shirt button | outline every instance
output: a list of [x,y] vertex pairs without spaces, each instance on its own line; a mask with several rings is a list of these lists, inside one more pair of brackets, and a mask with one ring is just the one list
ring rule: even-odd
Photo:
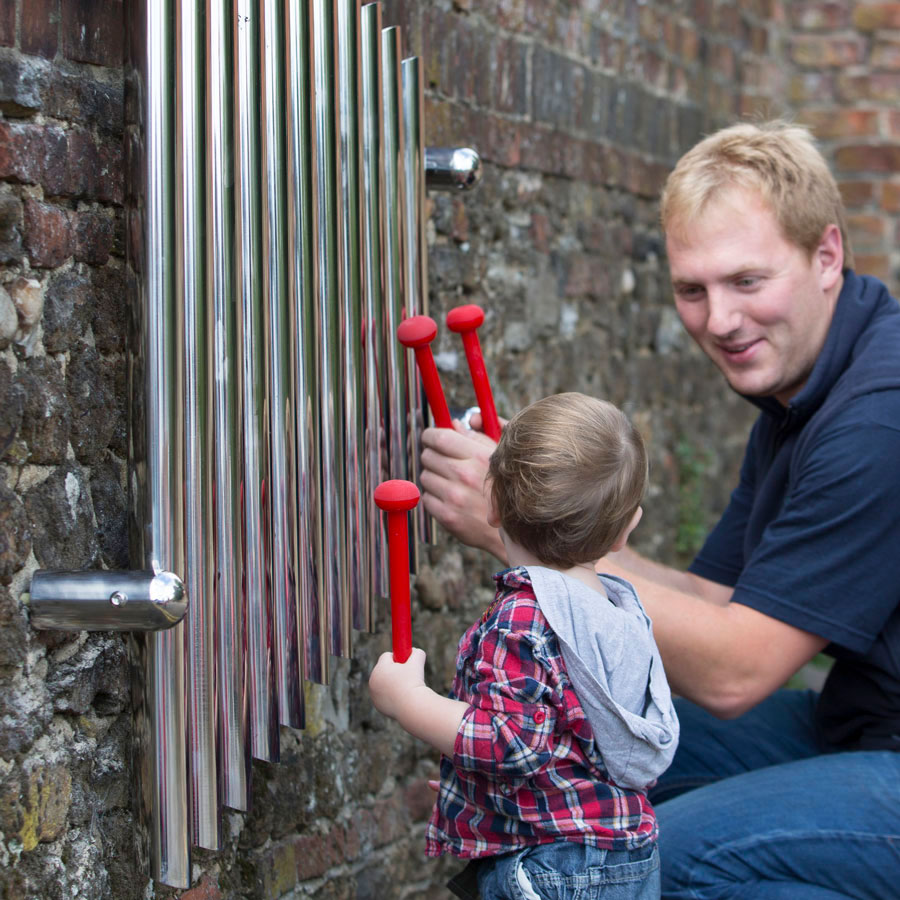
[[540,724],[544,722],[546,718],[546,713],[542,710],[537,710],[534,715],[534,721],[536,724]]

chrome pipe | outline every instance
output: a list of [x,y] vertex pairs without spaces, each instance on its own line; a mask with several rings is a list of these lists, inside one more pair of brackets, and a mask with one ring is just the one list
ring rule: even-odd
[[[381,183],[383,170],[381,48],[381,3],[368,3],[361,10],[362,192],[362,279],[364,302],[363,340],[365,359],[365,484],[361,496],[371,498],[376,486],[389,478],[387,451],[388,383],[386,377],[386,344],[382,257],[382,236]],[[367,615],[368,627],[373,628],[376,620],[375,597],[389,597],[387,538],[383,518],[373,502],[368,502],[369,565],[368,582],[370,586]]]
[[[127,6],[129,56],[126,149],[132,181],[128,189],[127,261],[131,288],[128,369],[130,418],[129,479],[132,565],[137,569],[173,572],[182,578],[185,570],[184,521],[183,321],[175,299],[174,203],[175,199],[174,116],[174,7],[171,0],[137,0]],[[142,783],[139,798],[141,828],[148,832],[151,877],[165,884],[184,889],[190,885],[190,864],[185,687],[184,627],[180,625],[131,640],[135,670],[134,727]]]
[[321,463],[325,568],[323,582],[328,612],[330,652],[340,656],[349,656],[351,637],[349,606],[344,601],[349,592],[345,506],[345,444],[343,432],[343,341],[341,268],[338,262],[341,206],[340,194],[341,186],[337,171],[336,58],[334,46],[336,24],[334,4],[328,0],[312,0],[312,31],[314,152],[314,233],[316,294],[319,306],[320,337]]
[[425,180],[427,189],[437,191],[467,191],[479,184],[482,174],[480,155],[474,149],[465,147],[454,148],[440,147],[428,147],[425,151]]
[[185,519],[186,585],[193,602],[186,623],[187,670],[189,674],[187,696],[192,844],[215,851],[221,844],[220,802],[217,774],[215,695],[214,576],[213,460],[212,357],[207,341],[212,332],[206,293],[204,255],[204,128],[203,17],[202,0],[181,0],[176,29],[176,154],[178,161],[176,184],[176,302],[184,314]]
[[214,323],[209,331],[213,348],[214,387],[215,523],[216,670],[217,722],[222,803],[230,808],[245,811],[249,808],[250,761],[244,595],[241,485],[243,476],[239,297],[235,287],[234,107],[232,6],[228,0],[206,0],[207,117],[206,122],[206,220],[207,290]]
[[299,514],[297,582],[302,612],[298,622],[305,678],[321,683],[328,681],[328,640],[327,611],[323,586],[324,571],[322,518],[321,467],[318,452],[320,437],[320,359],[318,302],[313,279],[313,231],[310,107],[311,64],[310,52],[311,8],[309,4],[288,3],[286,15],[287,85],[287,148],[290,171],[287,196],[287,221],[290,256],[288,271],[289,308],[293,311],[294,359],[297,404],[296,419],[296,445],[297,499]]
[[[395,26],[382,30],[382,65],[384,162],[383,183],[383,213],[384,217],[383,248],[387,344],[387,379],[389,387],[389,465],[392,479],[411,480],[411,462],[413,454],[409,416],[410,402],[408,365],[405,351],[396,338],[397,327],[407,314],[406,305],[403,220],[405,215],[404,152],[400,63],[400,31]],[[410,543],[410,568],[413,573],[417,568],[417,542],[413,539]]]
[[287,285],[286,153],[285,138],[284,0],[261,0],[263,41],[262,140],[266,205],[263,220],[263,279],[265,300],[269,309],[269,380],[271,427],[272,602],[275,628],[275,670],[280,724],[302,729],[304,722],[304,703],[301,673],[297,591],[298,529],[296,490],[294,347],[294,309],[290,306]]
[[[423,114],[424,99],[421,57],[411,57],[401,61],[401,80],[404,142],[403,169],[405,212],[403,221],[406,301],[407,315],[428,315],[427,279],[427,247],[425,235],[424,119]],[[422,431],[430,422],[429,404],[415,366],[407,358],[408,394],[410,402],[410,481],[418,482]],[[415,526],[415,537],[427,544],[433,542],[435,530],[432,519],[426,512],[423,504],[419,504],[413,515]]]
[[156,631],[171,628],[182,620],[188,608],[187,595],[183,581],[172,572],[87,570],[71,571],[37,570],[32,577],[29,593],[22,596],[28,607],[30,624],[34,628],[73,631],[87,630],[118,631]]
[[341,612],[357,630],[370,630],[368,599],[372,591],[368,577],[369,541],[367,509],[371,504],[364,492],[365,368],[362,337],[361,206],[360,181],[361,159],[360,134],[360,45],[359,0],[336,0],[337,34],[338,108],[341,214],[339,218],[342,317],[344,324],[343,356],[345,463],[346,468],[345,503],[348,580],[349,591],[344,599],[349,608]]
[[237,281],[242,307],[241,343],[243,374],[244,469],[243,482],[248,673],[251,754],[255,758],[276,762],[280,754],[273,649],[273,624],[270,591],[269,527],[270,500],[268,496],[269,424],[267,389],[267,355],[268,313],[262,293],[261,224],[261,162],[259,53],[260,27],[258,11],[250,0],[237,0],[235,28],[237,157],[236,161]]

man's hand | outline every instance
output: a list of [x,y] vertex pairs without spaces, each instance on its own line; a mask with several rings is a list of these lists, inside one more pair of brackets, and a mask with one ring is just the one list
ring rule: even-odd
[[487,504],[484,492],[484,483],[490,457],[497,445],[482,432],[468,430],[455,420],[453,429],[426,428],[422,435],[423,450],[421,458],[422,468],[420,479],[424,491],[422,498],[424,507],[447,531],[466,544],[490,551],[501,561],[505,561],[505,552],[498,531],[487,523]]
[[369,678],[369,689],[375,707],[381,712],[391,718],[396,719],[411,691],[425,686],[424,673],[426,654],[422,649],[413,648],[409,657],[404,663],[396,663],[391,652],[382,653]]

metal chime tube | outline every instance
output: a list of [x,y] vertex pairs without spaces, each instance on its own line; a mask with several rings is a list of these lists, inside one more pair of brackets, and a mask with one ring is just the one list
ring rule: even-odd
[[304,725],[297,598],[298,519],[296,493],[294,347],[294,309],[289,303],[287,283],[286,155],[285,136],[284,0],[263,0],[263,146],[266,211],[263,220],[264,276],[265,297],[270,311],[269,319],[271,442],[272,597],[275,626],[275,663],[280,724],[298,728]]
[[[406,351],[396,339],[397,327],[407,314],[404,257],[405,186],[403,177],[404,163],[404,145],[400,64],[400,30],[394,26],[382,31],[382,63],[384,163],[383,186],[384,229],[383,236],[384,284],[387,342],[387,379],[389,387],[389,462],[391,479],[411,480],[411,463],[413,448],[411,443],[409,377]],[[414,539],[411,543],[411,571],[417,570],[417,543]]]
[[244,470],[243,484],[248,671],[250,706],[251,751],[254,758],[277,762],[279,754],[279,741],[270,589],[268,468],[269,450],[269,421],[267,401],[267,358],[268,317],[262,291],[260,149],[259,15],[250,0],[237,0],[236,34],[237,206],[237,278],[242,307],[242,330],[241,339],[243,374]]
[[241,487],[242,479],[241,377],[240,354],[239,299],[234,280],[234,169],[233,20],[230,0],[206,0],[207,119],[206,154],[206,219],[207,289],[214,322],[208,333],[213,345],[214,384],[216,568],[215,577],[216,615],[216,692],[222,802],[233,809],[247,811],[249,803],[250,758],[245,640]]
[[[404,141],[403,172],[405,208],[404,223],[404,248],[406,303],[407,316],[428,315],[427,278],[427,250],[425,232],[424,130],[422,61],[420,57],[410,57],[401,62],[401,79]],[[429,409],[422,384],[413,365],[407,359],[408,393],[410,400],[410,443],[413,449],[410,455],[410,481],[418,482],[421,432],[428,423]],[[422,503],[413,513],[414,533],[423,543],[430,543],[434,535],[433,523]]]
[[204,161],[202,0],[182,0],[178,17],[177,39],[176,142],[178,161],[176,227],[176,301],[183,311],[185,366],[184,392],[185,448],[186,586],[191,602],[186,624],[189,681],[187,695],[190,776],[191,832],[193,844],[209,849],[218,849],[221,841],[217,774],[214,659],[214,525],[212,499],[213,469],[212,450],[213,428],[211,397],[213,379],[208,342],[212,332],[207,314],[204,256]]
[[[363,342],[365,357],[365,382],[366,486],[363,496],[370,497],[376,485],[388,478],[386,413],[388,409],[387,381],[385,377],[386,345],[383,281],[381,258],[382,235],[381,186],[383,166],[382,138],[381,7],[380,3],[368,3],[361,10],[362,193],[362,255],[364,306]],[[370,537],[368,622],[371,629],[375,623],[374,597],[388,595],[387,542],[383,519],[374,503],[368,505],[368,533]]]
[[335,12],[332,0],[312,0],[312,26],[314,153],[314,274],[320,321],[321,461],[323,510],[324,558],[325,565],[323,582],[329,618],[330,651],[336,655],[349,655],[351,634],[348,597],[349,593],[345,496],[345,447],[343,431],[343,340],[341,268],[339,264],[339,243],[341,205],[337,161]]
[[[184,577],[183,469],[183,325],[175,297],[174,214],[175,180],[174,139],[174,10],[170,0],[129,4],[130,105],[128,141],[129,167],[138,183],[129,185],[128,262],[134,278],[129,361],[130,418],[129,463],[130,508],[135,517],[132,529],[132,565],[155,572],[168,570]],[[140,691],[135,703],[135,732],[141,763],[141,820],[149,831],[151,876],[174,887],[190,886],[190,865],[185,698],[184,624],[133,640]]]
[[299,620],[305,677],[324,684],[328,676],[328,653],[327,612],[322,582],[324,572],[320,467],[318,451],[320,437],[319,360],[320,353],[318,307],[313,281],[313,231],[310,110],[309,102],[311,77],[309,38],[311,22],[308,5],[292,2],[287,5],[286,26],[287,67],[286,104],[288,115],[287,142],[290,173],[287,196],[289,264],[288,273],[289,306],[294,312],[294,364],[297,402],[296,417],[297,491],[299,517],[297,578],[302,610]]
[[362,337],[363,309],[360,230],[361,222],[360,170],[361,166],[360,127],[360,43],[359,0],[336,0],[337,20],[338,107],[340,179],[341,184],[340,255],[342,296],[344,380],[344,430],[346,445],[346,531],[349,593],[345,600],[350,603],[349,618],[354,628],[369,630],[368,599],[371,589],[368,579],[369,536],[366,512],[369,504],[364,477],[365,401],[365,366]]

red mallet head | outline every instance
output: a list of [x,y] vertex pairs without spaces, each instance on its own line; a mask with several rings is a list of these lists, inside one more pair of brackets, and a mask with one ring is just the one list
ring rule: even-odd
[[403,663],[409,658],[412,648],[409,573],[409,553],[408,512],[416,506],[420,497],[419,489],[411,482],[402,480],[389,480],[378,485],[373,493],[376,506],[387,512],[388,529],[393,655],[396,662]]
[[452,331],[460,333],[462,340],[482,419],[484,433],[497,442],[500,438],[501,430],[476,329],[484,322],[484,311],[474,303],[451,309],[447,315],[447,326]]
[[452,422],[441,383],[431,350],[430,344],[437,334],[437,324],[428,316],[420,315],[405,319],[397,328],[397,337],[403,345],[414,350],[417,364],[426,394],[436,425],[443,428],[452,428]]

